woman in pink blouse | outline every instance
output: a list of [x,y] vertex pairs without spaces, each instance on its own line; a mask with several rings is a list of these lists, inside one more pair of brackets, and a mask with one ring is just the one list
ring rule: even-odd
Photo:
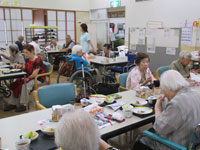
[[149,68],[149,65],[150,59],[148,55],[144,53],[140,52],[138,53],[137,54],[135,60],[136,66],[129,74],[129,75],[126,82],[126,88],[131,89],[135,89],[140,87],[141,86],[145,86],[149,84],[153,83],[154,78]]

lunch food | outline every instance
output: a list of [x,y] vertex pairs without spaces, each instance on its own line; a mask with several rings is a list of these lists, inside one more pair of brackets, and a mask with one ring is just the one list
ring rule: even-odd
[[98,107],[90,109],[89,112],[91,115],[95,115],[97,111],[98,112],[103,113],[103,108],[98,106]]
[[37,135],[35,131],[31,131],[27,133],[26,133],[24,137],[24,138],[28,139],[32,139],[36,137]]
[[53,127],[45,129],[46,132],[54,132],[55,130],[55,128],[51,128]]

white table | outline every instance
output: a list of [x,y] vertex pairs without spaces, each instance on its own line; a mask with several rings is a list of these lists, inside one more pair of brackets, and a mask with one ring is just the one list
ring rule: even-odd
[[[43,120],[50,119],[51,117],[52,110],[50,109],[44,109],[46,110],[37,111],[25,114],[12,117],[9,117],[4,119],[0,119],[0,136],[2,139],[2,148],[9,148],[9,150],[14,150],[14,146],[15,142],[19,137],[19,136],[24,134],[32,130],[39,130],[40,128],[38,121]],[[126,121],[122,123],[116,123],[111,126],[108,126],[102,129],[100,129],[100,133],[102,136],[102,138],[109,138],[120,134],[138,127],[149,123],[153,121],[154,121],[154,115],[145,118],[141,118],[134,116],[132,118],[126,119]],[[122,99],[117,100],[119,101],[123,101],[127,103],[132,103],[136,101],[140,101],[141,99],[137,97],[135,97],[135,91],[125,91],[127,92],[122,92],[118,94],[122,96]],[[114,111],[109,108],[105,107],[103,111],[112,113]],[[121,113],[123,112],[119,110],[117,110]]]
[[109,66],[120,65],[124,65],[128,64],[128,60],[122,60],[124,59],[120,60],[120,58],[111,58],[101,57],[97,57],[95,58],[94,58],[90,60],[91,64],[99,66]]

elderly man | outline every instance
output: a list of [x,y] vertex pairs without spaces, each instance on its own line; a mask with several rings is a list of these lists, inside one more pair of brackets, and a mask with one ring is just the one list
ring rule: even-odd
[[79,110],[77,110],[77,111],[69,113],[63,116],[59,122],[56,128],[55,133],[55,140],[57,145],[63,149],[61,150],[117,150],[106,143],[102,140],[100,138],[99,131],[97,126],[94,120],[89,113]]
[[63,46],[62,50],[60,51],[66,51],[67,53],[67,54],[72,52],[72,48],[74,47],[75,43],[71,40],[71,36],[69,35],[67,35],[66,38],[66,42]]
[[6,56],[5,54],[1,54],[1,56],[5,57],[4,58],[9,60],[11,64],[24,64],[24,58],[21,53],[22,52],[19,52],[18,46],[15,44],[13,44],[9,46],[9,50],[10,56]]
[[55,40],[51,40],[50,46],[49,44],[46,48],[48,50],[54,50],[52,51],[61,50],[62,49],[62,45],[60,44]]
[[20,52],[24,51],[23,50],[23,44],[22,44],[24,40],[24,36],[20,35],[18,38],[18,42],[17,40],[15,43],[18,47]]
[[[159,136],[183,146],[188,147],[194,128],[199,124],[200,120],[200,108],[199,110],[200,102],[200,93],[193,91],[189,88],[189,84],[183,77],[180,73],[174,70],[170,70],[163,73],[160,80],[160,86],[164,96],[159,98],[158,99],[155,105],[155,122],[153,127],[155,131]],[[143,138],[139,141],[141,142],[137,142],[133,149],[136,150],[140,147],[142,147],[142,143],[154,150],[168,150],[171,149],[157,142],[151,140],[147,138]],[[168,103],[163,111],[162,109],[162,103],[165,97],[168,99]],[[150,148],[145,148],[147,150]],[[142,148],[139,150],[143,150]]]
[[170,66],[171,68],[172,69],[177,71],[184,77],[188,78],[190,76],[189,72],[190,74],[190,70],[189,66],[188,66],[191,60],[191,56],[192,57],[190,52],[185,50],[183,51],[181,51],[179,55],[179,59],[172,62]]

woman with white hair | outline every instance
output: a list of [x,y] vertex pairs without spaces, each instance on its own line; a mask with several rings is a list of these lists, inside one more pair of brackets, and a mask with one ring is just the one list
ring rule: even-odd
[[[72,54],[68,57],[76,60],[77,69],[80,69],[81,67],[81,62],[83,62],[84,67],[85,67],[90,64],[88,63],[90,62],[88,62],[86,57],[85,56],[83,60],[82,56],[83,58],[82,46],[78,45],[75,45],[72,49]],[[89,69],[87,68],[84,69],[87,71],[89,71]]]
[[190,75],[189,76],[190,70],[189,66],[188,66],[191,60],[192,55],[191,54],[189,51],[185,50],[183,51],[181,51],[179,55],[179,59],[172,62],[170,66],[170,68],[177,71],[185,77],[187,77],[187,79]]
[[4,57],[4,58],[9,60],[11,64],[24,64],[25,60],[24,62],[24,58],[19,50],[18,46],[16,44],[12,44],[9,46],[9,50],[10,56],[4,55],[6,54],[2,54],[0,55]]
[[57,145],[57,146],[62,148],[62,150],[117,150],[106,143],[102,140],[100,138],[99,131],[97,126],[94,120],[89,113],[86,112],[81,110],[76,110],[78,111],[71,112],[64,115],[59,122],[56,128],[55,133],[55,141]]
[[[170,70],[163,73],[160,80],[160,86],[164,96],[160,97],[157,101],[155,105],[155,122],[153,127],[155,131],[159,136],[183,146],[188,147],[194,128],[199,124],[200,120],[200,108],[199,110],[200,102],[200,94],[194,91],[189,88],[189,84],[183,77],[180,73],[174,70]],[[141,138],[139,142],[136,142],[136,145],[134,146],[134,150],[138,150],[138,147],[142,147],[141,143],[151,148],[148,149],[161,150],[166,150],[171,149],[159,143],[154,141],[147,138]],[[163,111],[162,109],[162,103],[165,97],[168,99],[168,103]],[[144,150],[148,150],[147,148]]]

